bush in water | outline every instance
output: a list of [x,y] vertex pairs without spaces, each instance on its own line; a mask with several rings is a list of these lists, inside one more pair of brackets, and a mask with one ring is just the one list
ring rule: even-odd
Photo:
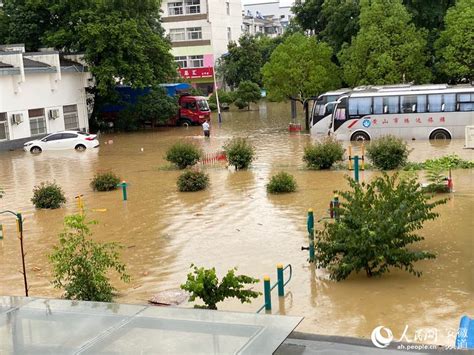
[[191,143],[185,142],[178,142],[168,149],[166,156],[166,160],[176,165],[180,169],[184,169],[197,163],[201,157],[202,153],[200,149]]
[[54,209],[59,208],[62,204],[66,202],[66,197],[65,199],[64,193],[61,187],[55,183],[46,182],[42,182],[41,184],[34,187],[33,192],[33,196],[31,200],[36,208],[45,209]]

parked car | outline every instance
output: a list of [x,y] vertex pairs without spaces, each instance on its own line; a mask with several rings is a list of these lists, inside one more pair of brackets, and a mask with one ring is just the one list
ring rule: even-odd
[[62,131],[60,132],[52,133],[41,139],[29,141],[24,144],[24,150],[33,153],[39,153],[45,150],[59,150],[74,149],[78,151],[83,151],[89,148],[96,148],[100,145],[96,135],[90,134],[85,132],[71,131]]

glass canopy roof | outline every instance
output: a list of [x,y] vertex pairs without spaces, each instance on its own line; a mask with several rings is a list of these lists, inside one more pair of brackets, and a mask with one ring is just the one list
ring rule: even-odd
[[196,309],[90,302],[0,296],[0,354],[157,354],[272,354],[303,318],[297,317],[225,312]]

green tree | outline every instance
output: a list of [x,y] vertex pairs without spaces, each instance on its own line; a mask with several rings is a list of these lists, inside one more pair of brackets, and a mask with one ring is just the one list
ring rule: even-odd
[[426,45],[426,30],[418,30],[411,22],[411,16],[403,5],[400,0],[361,0],[360,29],[356,37],[352,40],[351,45],[344,45],[338,56],[343,67],[345,81],[351,86],[381,84],[391,84],[412,81],[418,83],[430,82],[431,74],[426,64],[428,60]]
[[344,43],[351,44],[352,37],[356,35],[359,29],[359,19],[360,7],[359,0],[325,0],[322,6],[320,16],[324,17],[326,23],[320,34],[321,39],[331,45],[335,53],[338,53]]
[[256,103],[260,100],[261,96],[261,90],[257,84],[249,81],[241,81],[236,92],[236,102],[238,100],[244,104],[244,108],[246,106],[249,111],[251,102]]
[[436,44],[440,70],[452,79],[458,81],[465,79],[471,80],[474,79],[474,0],[457,0],[455,6],[448,10],[445,19],[445,28]]
[[182,289],[187,291],[191,294],[190,301],[194,301],[196,298],[200,298],[206,306],[195,306],[195,308],[204,308],[216,310],[217,308],[216,304],[223,301],[227,298],[237,298],[243,303],[250,303],[252,298],[257,298],[261,293],[243,287],[249,284],[255,284],[260,280],[244,275],[235,275],[236,268],[230,269],[220,282],[216,274],[215,268],[207,269],[191,265],[193,272],[188,274],[186,283],[181,285]]
[[171,118],[177,114],[179,108],[177,98],[175,97],[168,96],[166,90],[160,87],[155,87],[147,94],[139,97],[135,106],[134,110],[141,121],[151,121],[153,128],[158,123],[166,123]]
[[341,84],[339,73],[339,68],[331,61],[332,51],[331,47],[327,44],[323,42],[319,42],[314,36],[308,37],[300,33],[297,33],[290,36],[273,51],[269,62],[265,64],[262,70],[264,86],[268,91],[269,98],[278,101],[290,99],[301,102],[306,112],[306,123],[308,128],[309,122],[309,117],[307,107],[307,100],[310,98],[332,89],[339,88]]
[[[5,15],[8,19],[9,34],[15,37],[15,42],[30,43],[26,49],[35,50],[40,46],[54,47],[65,53],[82,53],[89,69],[96,79],[96,89],[92,91],[96,110],[101,101],[110,101],[116,94],[114,89],[118,82],[137,88],[147,87],[176,78],[176,67],[170,50],[171,44],[164,36],[164,32],[160,21],[160,2],[156,0],[129,1],[119,0],[102,1],[98,0],[77,0],[73,1],[53,0],[6,0],[4,8]],[[26,10],[16,11],[24,6]],[[96,95],[100,93],[101,99]]]
[[446,200],[431,201],[430,197],[423,192],[419,183],[414,178],[398,179],[398,173],[391,176],[385,174],[374,179],[369,183],[358,183],[348,177],[350,191],[335,191],[342,198],[338,210],[340,218],[333,223],[325,223],[323,231],[317,231],[315,246],[318,254],[318,266],[328,268],[331,278],[338,281],[346,278],[353,272],[365,271],[367,276],[378,276],[390,271],[390,267],[399,268],[420,277],[421,272],[414,269],[414,263],[420,260],[436,258],[434,254],[417,249],[411,250],[407,246],[425,239],[416,232],[422,228],[425,221],[436,219],[440,215],[432,210],[437,206],[446,202]]
[[116,271],[123,282],[129,282],[130,278],[126,271],[125,265],[119,261],[119,245],[115,243],[97,243],[90,239],[91,233],[89,226],[96,222],[86,222],[85,215],[71,215],[65,217],[64,222],[65,229],[59,236],[59,244],[55,246],[53,252],[48,256],[53,268],[54,278],[52,282],[55,288],[64,289],[66,299],[90,301],[112,302],[115,289],[110,283],[107,273],[111,269]]
[[296,24],[300,26],[302,30],[309,31],[313,34],[319,34],[325,28],[326,24],[326,18],[322,15],[322,11],[324,0],[308,0],[304,1],[295,1],[292,10],[293,14],[295,15],[294,20]]
[[49,25],[50,15],[46,1],[22,0],[5,0],[3,7],[0,11],[0,44],[19,43],[24,43],[26,51],[35,51],[43,45],[42,40],[44,33]]

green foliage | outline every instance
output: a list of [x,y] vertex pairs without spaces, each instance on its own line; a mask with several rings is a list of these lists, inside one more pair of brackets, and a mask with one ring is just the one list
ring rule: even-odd
[[97,222],[86,222],[86,216],[78,214],[64,217],[64,230],[59,236],[59,244],[53,247],[53,251],[49,256],[49,260],[52,265],[54,278],[52,282],[55,288],[64,289],[66,299],[89,301],[112,302],[115,289],[111,284],[107,275],[110,270],[115,270],[119,275],[122,281],[129,282],[130,278],[126,271],[126,267],[119,259],[119,245],[115,243],[97,243],[90,239],[91,233],[89,226]]
[[297,186],[295,178],[290,174],[286,172],[279,172],[279,173],[271,177],[270,181],[267,186],[267,192],[274,194],[281,193],[288,193],[296,191]]
[[445,19],[445,25],[446,29],[442,32],[439,39],[436,44],[440,70],[445,73],[448,77],[457,81],[464,79],[472,80],[474,76],[474,4],[472,0],[457,0],[455,6],[448,9]]
[[211,102],[208,103],[208,104],[211,111],[216,111],[217,109],[217,103]]
[[234,166],[236,170],[247,169],[255,158],[255,149],[251,143],[249,143],[247,139],[243,138],[234,138],[229,141],[223,147],[227,157],[229,164]]
[[303,30],[308,30],[312,32],[310,33],[316,34],[320,33],[325,27],[326,22],[326,18],[322,15],[322,11],[324,0],[308,0],[304,1],[296,1],[292,7],[292,11],[295,15],[294,20]]
[[132,105],[128,105],[124,110],[120,111],[117,118],[114,122],[114,130],[122,132],[130,132],[137,131],[140,127],[141,122],[139,120],[137,113]]
[[409,154],[409,151],[406,143],[402,139],[388,135],[370,142],[370,143],[367,147],[367,157],[371,160],[375,167],[381,170],[391,170],[399,168],[405,165]]
[[243,108],[248,107],[248,104],[246,102],[239,98],[237,98],[234,103],[237,108],[240,109],[245,109]]
[[383,0],[361,0],[360,19],[360,30],[352,40],[351,45],[345,45],[339,53],[338,57],[343,67],[345,80],[350,86],[384,84],[391,84],[405,82],[425,83],[430,81],[431,73],[426,64],[428,60],[427,49],[427,30],[418,29],[412,24],[410,15],[400,0],[387,1]]
[[63,190],[60,186],[53,182],[41,182],[41,184],[34,187],[33,192],[33,196],[31,200],[36,208],[45,209],[55,209],[59,208],[62,204],[66,202]]
[[200,149],[193,144],[188,142],[178,142],[171,146],[168,150],[166,154],[166,160],[176,165],[180,169],[184,169],[197,163],[201,157],[202,153]]
[[170,120],[174,116],[177,114],[179,106],[177,98],[175,97],[168,96],[166,90],[160,87],[155,87],[147,94],[139,97],[134,108],[137,115],[142,122],[151,121],[153,127],[159,123],[163,124]]
[[450,192],[446,182],[446,178],[443,173],[445,169],[444,169],[443,165],[439,164],[432,164],[428,166],[427,165],[425,174],[427,179],[430,183],[423,189],[427,192],[436,192],[445,193]]
[[236,106],[241,109],[237,103],[238,100],[240,105],[240,103],[245,103],[248,110],[250,109],[250,103],[252,102],[256,103],[260,100],[261,96],[261,90],[257,84],[249,81],[241,81],[236,92]]
[[461,158],[455,154],[447,155],[439,158],[429,159],[424,162],[420,163],[413,162],[409,162],[404,166],[404,170],[420,170],[427,169],[433,165],[438,166],[442,166],[444,170],[455,169],[470,169],[474,168],[474,161],[465,160]]
[[281,38],[270,38],[266,36],[252,36],[248,34],[244,34],[238,39],[238,44],[234,42],[230,42],[228,46],[228,50],[225,56],[221,57],[218,62],[217,73],[224,78],[226,84],[232,88],[237,88],[242,81],[250,81],[261,85],[262,81],[261,72],[261,68],[268,60],[271,53],[277,45],[281,42]]
[[344,149],[341,143],[334,139],[330,138],[323,139],[323,141],[308,145],[304,148],[304,152],[303,161],[306,162],[308,169],[327,169],[331,168],[334,163],[343,159]]
[[179,176],[177,182],[178,190],[181,192],[193,192],[203,190],[207,188],[209,184],[209,176],[203,172],[199,171],[187,170]]
[[94,191],[109,191],[114,190],[118,187],[117,186],[121,181],[119,177],[114,172],[111,171],[105,172],[95,174],[95,175],[90,184],[90,185]]
[[335,191],[341,197],[339,211],[339,220],[333,223],[325,223],[323,231],[317,231],[315,244],[317,252],[318,266],[328,268],[331,278],[338,281],[346,278],[353,272],[365,271],[367,276],[378,276],[390,271],[390,266],[404,270],[419,277],[422,273],[414,269],[414,263],[420,260],[436,258],[434,254],[426,251],[410,250],[407,246],[425,239],[415,232],[421,230],[425,221],[436,219],[440,215],[432,211],[437,205],[444,204],[446,200],[431,201],[429,196],[425,194],[414,178],[399,179],[397,173],[390,177],[384,172],[383,176],[377,177],[369,183],[358,183],[348,177],[350,191]]
[[96,88],[90,91],[94,96],[94,103],[99,103],[98,93],[103,99],[112,97],[118,80],[125,85],[130,85],[135,88],[141,88],[172,80],[176,77],[176,66],[173,59],[170,42],[165,38],[160,19],[160,2],[155,0],[129,1],[110,1],[88,0],[65,1],[61,0],[9,0],[4,2],[4,15],[0,19],[0,23],[7,22],[9,38],[1,43],[27,43],[27,50],[35,51],[42,46],[56,48],[65,53],[83,53],[89,70],[96,80]]
[[198,268],[197,266],[191,265],[194,271],[188,274],[186,283],[182,284],[181,288],[191,294],[190,301],[194,301],[196,298],[200,298],[205,304],[203,307],[195,306],[195,308],[204,308],[216,310],[217,308],[216,304],[223,301],[227,298],[237,298],[243,303],[250,303],[252,298],[257,298],[261,293],[249,289],[245,289],[246,285],[257,283],[260,280],[244,275],[236,275],[237,268],[230,269],[220,282],[217,277],[215,268],[207,269],[203,267]]
[[[223,89],[218,89],[219,102],[222,106],[222,104],[227,104],[229,105],[235,101],[235,92],[222,90]],[[212,104],[217,104],[216,96],[214,92],[210,97],[209,100],[209,104],[214,103]]]
[[312,36],[308,37],[300,33],[296,33],[286,38],[273,52],[268,63],[265,64],[262,71],[264,86],[268,92],[269,99],[279,101],[291,99],[303,102],[309,98],[330,90],[341,87],[341,83],[339,75],[339,68],[331,61],[332,53],[332,49],[325,43],[317,41],[316,37]]

